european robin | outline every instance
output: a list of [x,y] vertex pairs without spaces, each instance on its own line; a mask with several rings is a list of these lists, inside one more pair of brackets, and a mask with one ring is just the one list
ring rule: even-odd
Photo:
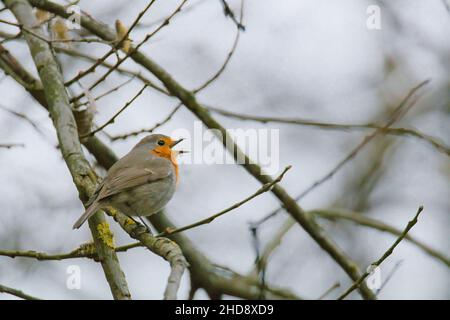
[[181,151],[171,149],[184,139],[174,140],[167,136],[159,134],[152,134],[142,139],[129,153],[119,160],[108,170],[107,174],[87,204],[87,209],[75,223],[73,229],[78,228],[99,209],[111,206],[129,216],[149,216],[161,210],[173,196],[178,179],[178,166],[176,157]]

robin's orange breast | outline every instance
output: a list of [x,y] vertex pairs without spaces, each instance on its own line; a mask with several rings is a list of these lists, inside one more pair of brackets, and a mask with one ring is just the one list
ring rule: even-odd
[[159,157],[162,157],[167,159],[170,160],[174,168],[176,179],[177,184],[178,182],[179,177],[178,170],[178,165],[176,157],[176,152],[172,150],[169,146],[165,145],[163,146],[159,146],[150,151],[150,153]]

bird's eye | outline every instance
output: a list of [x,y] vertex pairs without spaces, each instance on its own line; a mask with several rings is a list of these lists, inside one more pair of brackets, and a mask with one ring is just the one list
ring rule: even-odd
[[158,143],[158,145],[162,146],[166,143],[162,140],[159,140]]

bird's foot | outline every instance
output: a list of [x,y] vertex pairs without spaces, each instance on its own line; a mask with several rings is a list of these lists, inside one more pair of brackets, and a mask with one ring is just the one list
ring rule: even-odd
[[141,224],[136,221],[136,220],[131,217],[129,218],[131,219],[135,222],[136,226],[133,230],[134,237],[135,236],[140,235],[144,233],[149,233],[150,235],[154,235],[153,234],[150,228],[141,216],[138,216],[139,220],[143,223]]
[[132,237],[137,239],[140,236],[144,234],[148,233],[148,228],[140,224],[136,224],[134,228],[132,230],[130,234]]
[[146,228],[148,233],[151,235],[153,235],[153,234],[150,227],[149,226],[141,216],[138,216],[138,217],[142,223],[143,223]]

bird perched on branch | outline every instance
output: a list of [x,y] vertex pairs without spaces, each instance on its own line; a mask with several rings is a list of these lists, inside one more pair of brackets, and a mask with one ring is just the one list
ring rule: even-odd
[[167,136],[159,134],[153,134],[144,138],[126,155],[115,163],[108,171],[106,176],[87,204],[87,209],[73,226],[74,229],[78,228],[97,211],[110,205],[129,216],[149,216],[161,210],[173,196],[178,178],[178,167],[176,156],[184,151],[171,149],[184,139],[174,140]]

